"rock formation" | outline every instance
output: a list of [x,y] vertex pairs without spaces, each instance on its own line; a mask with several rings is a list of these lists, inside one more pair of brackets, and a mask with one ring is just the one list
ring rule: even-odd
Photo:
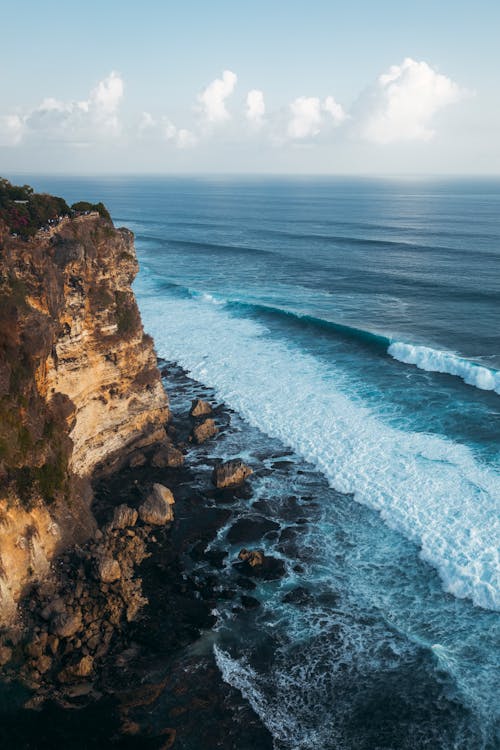
[[144,333],[131,285],[138,269],[132,234],[128,229],[115,229],[111,221],[95,212],[68,217],[25,238],[12,234],[12,230],[0,217],[0,624],[13,614],[22,587],[44,576],[55,553],[66,545],[87,539],[96,527],[90,510],[92,478],[114,470],[151,446],[168,445],[164,426],[169,418],[167,397],[162,386],[151,338]]

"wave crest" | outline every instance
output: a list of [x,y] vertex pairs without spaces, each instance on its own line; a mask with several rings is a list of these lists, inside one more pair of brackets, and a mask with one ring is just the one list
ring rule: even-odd
[[463,358],[450,352],[437,350],[430,347],[409,344],[395,341],[387,348],[387,353],[395,359],[406,364],[412,364],[425,371],[444,373],[461,378],[466,383],[483,390],[489,390],[500,394],[500,372]]

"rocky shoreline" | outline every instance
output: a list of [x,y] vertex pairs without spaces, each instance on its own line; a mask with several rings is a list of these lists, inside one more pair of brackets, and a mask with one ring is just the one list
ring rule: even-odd
[[[236,584],[230,587],[218,576],[228,554],[208,549],[210,544],[230,516],[233,498],[251,497],[250,470],[240,459],[212,459],[211,482],[201,481],[190,461],[184,463],[184,454],[200,451],[206,440],[223,442],[232,414],[223,406],[209,405],[203,397],[203,387],[190,380],[180,368],[159,363],[169,389],[192,389],[194,399],[190,413],[174,414],[168,429],[172,444],[167,448],[135,453],[125,469],[96,483],[93,510],[99,526],[93,538],[85,544],[71,548],[53,562],[50,575],[22,603],[21,625],[14,631],[5,631],[1,637],[0,738],[3,748],[112,747],[193,748],[272,748],[271,736],[238,692],[224,683],[215,663],[212,648],[217,601],[234,601],[234,613],[260,605],[251,595],[254,578],[275,579],[284,574],[283,561],[265,556],[261,550],[243,548],[235,559],[227,560],[237,573]],[[245,531],[235,523],[233,537],[245,540]]]

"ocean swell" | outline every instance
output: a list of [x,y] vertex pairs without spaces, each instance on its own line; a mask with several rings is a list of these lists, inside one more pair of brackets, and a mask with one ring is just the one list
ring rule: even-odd
[[425,371],[444,373],[461,378],[467,384],[483,390],[493,391],[500,394],[500,372],[463,358],[449,352],[437,350],[430,347],[409,344],[402,342],[395,341],[387,348],[387,353],[395,359],[406,364],[412,364]]
[[180,364],[191,372],[194,378],[215,388],[221,398],[250,422],[269,435],[279,438],[318,468],[337,490],[353,494],[356,500],[378,511],[388,525],[401,532],[420,547],[422,557],[439,571],[446,590],[458,597],[470,597],[478,606],[500,610],[499,510],[500,482],[496,473],[477,462],[466,447],[435,436],[392,428],[382,422],[375,413],[350,399],[336,388],[334,369],[327,368],[313,357],[267,337],[267,328],[248,318],[234,317],[227,308],[205,299],[172,299],[159,295],[155,284],[149,284],[143,276],[138,291],[142,314],[147,330],[154,335],[159,354]]

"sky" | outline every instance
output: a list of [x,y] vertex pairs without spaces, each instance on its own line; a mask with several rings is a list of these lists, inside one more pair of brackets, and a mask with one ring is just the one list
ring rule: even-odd
[[21,0],[2,4],[2,58],[0,64],[0,173],[92,174],[141,173],[384,174],[500,174],[500,3],[496,0],[420,0],[416,2],[385,0],[300,0],[231,0],[169,0],[58,2],[51,0]]

